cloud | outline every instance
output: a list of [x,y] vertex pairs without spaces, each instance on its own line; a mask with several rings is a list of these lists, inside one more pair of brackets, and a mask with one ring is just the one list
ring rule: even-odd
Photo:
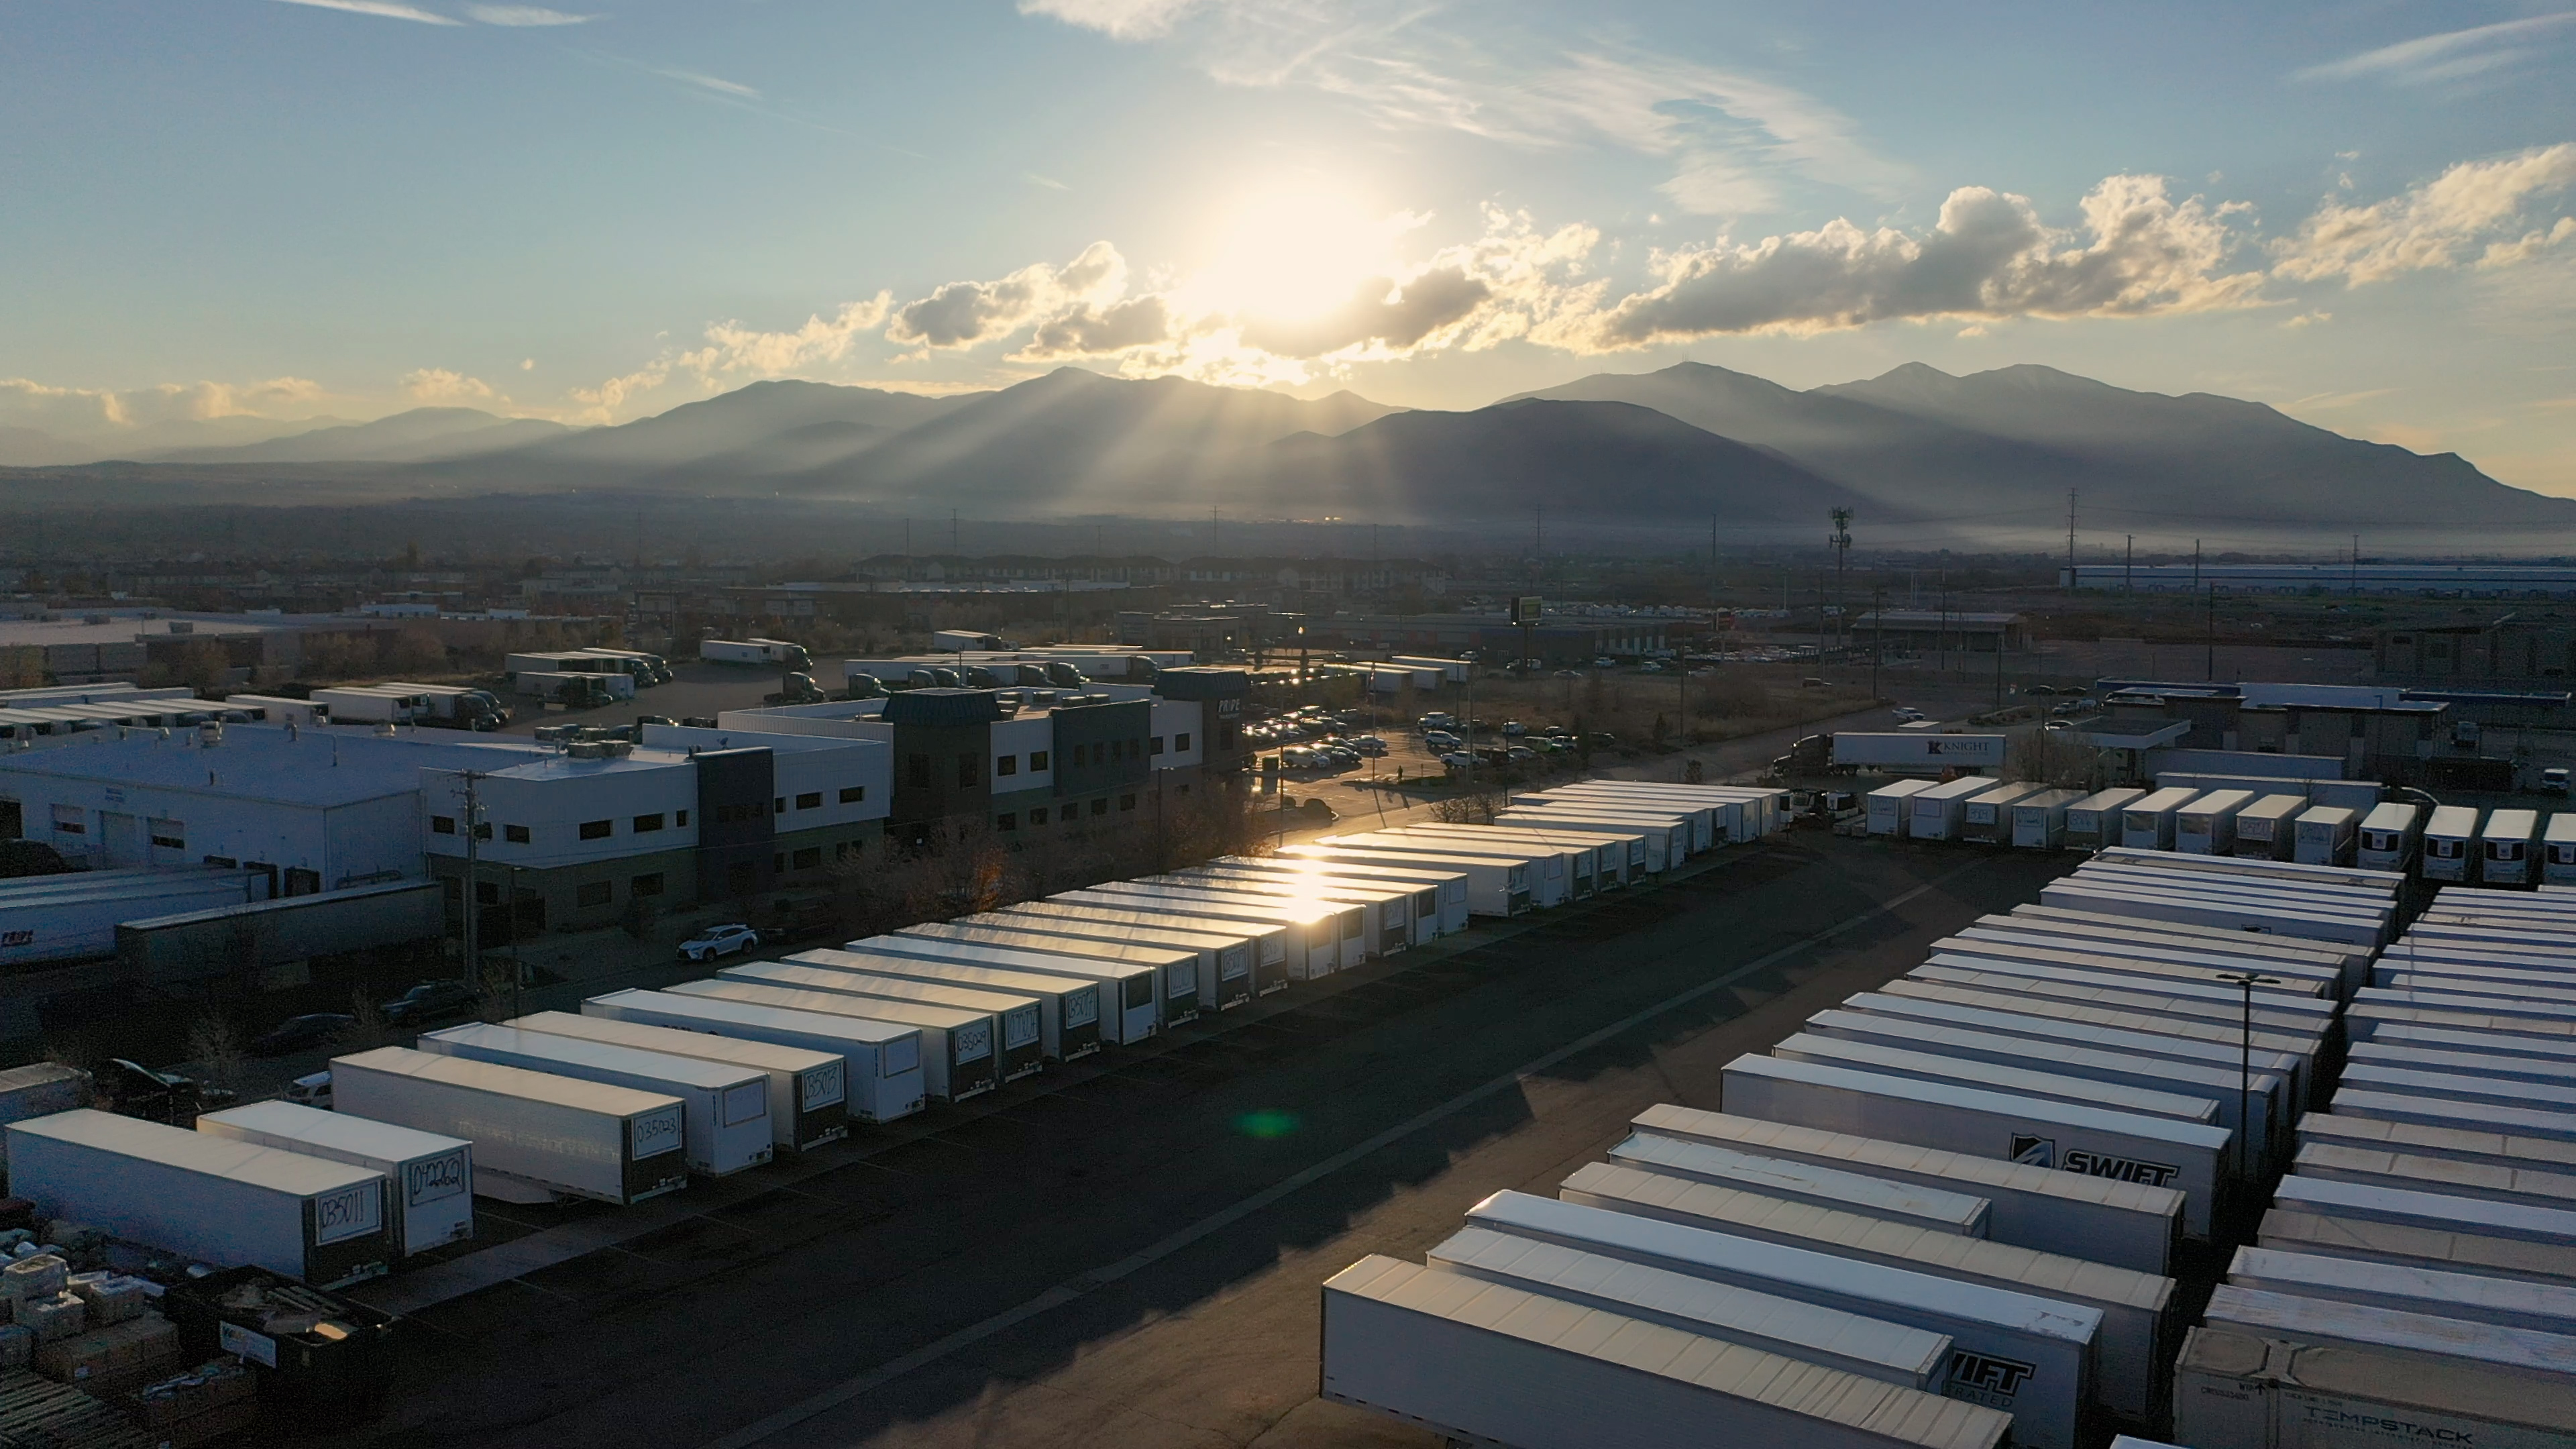
[[2350,206],[2328,197],[2294,234],[2273,244],[2275,274],[2294,281],[2340,279],[2353,286],[2385,281],[2405,272],[2453,268],[2469,262],[2494,269],[2525,261],[2576,236],[2576,224],[2563,217],[2554,225],[2528,226],[2522,218],[2531,199],[2576,185],[2576,143],[2562,143],[2498,159],[2456,163],[2432,180],[2393,197],[2365,206]]
[[1095,305],[1117,301],[1124,295],[1128,265],[1110,242],[1095,242],[1062,268],[1037,263],[992,282],[966,281],[949,283],[895,311],[885,336],[896,343],[939,349],[961,349],[1010,336],[1042,318],[1064,314],[1086,304]]
[[845,304],[832,316],[811,315],[801,328],[788,332],[764,332],[730,321],[710,325],[704,333],[708,346],[682,356],[681,363],[706,378],[741,373],[776,376],[819,362],[838,361],[846,356],[859,336],[884,324],[891,306],[891,293],[881,292],[872,298]]
[[2282,405],[2287,408],[2302,408],[2314,410],[2338,409],[2396,393],[2398,389],[2390,387],[2339,393],[2325,393],[2313,394]]
[[753,87],[705,74],[672,68],[651,67],[652,73],[720,96],[739,99],[759,100],[763,94]]
[[657,389],[667,382],[673,369],[673,359],[665,357],[627,374],[610,378],[593,387],[568,389],[568,395],[581,406],[573,415],[577,421],[605,424],[617,421],[627,402],[637,395]]
[[1809,334],[1891,320],[2153,315],[2252,305],[2263,274],[2223,271],[2235,238],[2229,222],[2243,207],[2169,198],[2162,177],[2114,175],[2101,183],[2081,202],[2088,242],[2043,225],[2028,199],[1976,186],[1952,191],[1933,230],[1920,236],[1884,227],[1870,231],[1840,218],[1816,230],[1671,252],[1657,258],[1661,282],[1557,333],[1560,344],[1584,351],[1616,350],[1732,333]]
[[2415,38],[2293,72],[2293,79],[2304,81],[2380,79],[2399,85],[2424,85],[2469,78],[2513,64],[2534,53],[2525,42],[2576,26],[2576,11],[2564,11]]
[[96,438],[169,423],[198,422],[230,417],[304,416],[317,412],[328,396],[314,380],[287,376],[245,384],[209,382],[165,384],[130,390],[92,389],[54,386],[23,378],[0,378],[0,425],[29,426],[68,438]]
[[508,27],[557,27],[583,24],[600,17],[595,14],[574,14],[535,6],[470,4],[465,7],[467,15],[485,25]]
[[1795,176],[1889,196],[1907,176],[1906,169],[1874,154],[1848,116],[1790,87],[1713,66],[1489,23],[1480,24],[1475,39],[1434,23],[1439,6],[1392,8],[1346,0],[1022,0],[1021,8],[1132,41],[1173,38],[1197,69],[1223,84],[1264,89],[1303,88],[1339,98],[1388,129],[1451,130],[1526,149],[1612,148],[1674,161],[1676,174],[1662,188],[1680,207],[1699,214],[1735,214],[1778,207],[1784,178]]
[[1058,191],[1070,191],[1071,189],[1066,183],[1029,171],[1023,171],[1023,179],[1038,186]]
[[1196,6],[1198,0],[1020,0],[1019,9],[1022,14],[1046,16],[1078,27],[1096,30],[1120,40],[1140,40],[1161,37],[1187,12]]
[[463,22],[392,0],[279,0],[285,3],[438,26],[457,26]]
[[1165,297],[1148,295],[1109,304],[1082,303],[1039,322],[1029,343],[1011,356],[1014,361],[1047,361],[1114,354],[1137,348],[1171,343],[1184,334]]
[[401,380],[402,389],[407,396],[419,402],[453,404],[466,402],[495,400],[498,396],[493,388],[482,380],[447,369],[419,369],[405,375]]

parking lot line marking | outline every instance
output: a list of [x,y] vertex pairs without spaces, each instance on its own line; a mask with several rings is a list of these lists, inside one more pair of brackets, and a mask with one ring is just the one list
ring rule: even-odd
[[1109,1265],[1077,1275],[1012,1308],[979,1321],[831,1387],[712,1442],[703,1449],[747,1449],[890,1382],[1135,1273],[1377,1153],[1419,1131],[1661,1016],[1897,910],[1983,863],[1972,861],[1888,900],[1876,908],[1777,949],[1749,963],[1644,1008],[1437,1105],[1169,1235]]

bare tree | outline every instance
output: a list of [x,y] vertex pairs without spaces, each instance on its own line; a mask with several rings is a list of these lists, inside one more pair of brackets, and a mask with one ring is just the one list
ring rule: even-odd
[[2010,780],[2068,788],[2095,788],[2104,774],[2102,753],[2086,742],[2080,732],[2069,730],[2030,729],[2016,732],[2009,738],[2003,774]]
[[238,1033],[229,1020],[218,1014],[210,1013],[196,1020],[188,1030],[184,1047],[189,1060],[197,1064],[210,1083],[229,1089],[237,1088],[246,1056]]
[[334,1046],[348,1052],[364,1051],[391,1044],[394,1038],[393,1028],[371,993],[363,989],[354,989],[349,1010],[351,1022],[334,1035]]

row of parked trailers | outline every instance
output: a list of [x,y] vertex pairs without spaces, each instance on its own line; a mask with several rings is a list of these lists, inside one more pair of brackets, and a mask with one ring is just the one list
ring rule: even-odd
[[200,1117],[193,1132],[89,1111],[59,1112],[9,1126],[11,1189],[45,1213],[213,1263],[259,1265],[325,1287],[386,1273],[407,1256],[472,1237],[474,1196],[518,1202],[575,1198],[627,1205],[846,1138],[854,1124],[881,1124],[1039,1072],[1463,930],[1478,916],[1506,917],[1639,885],[1700,853],[1768,833],[1784,824],[1780,791],[1594,781],[1523,797],[1492,824],[1392,828],[1090,889],[769,961],[742,961],[662,990],[625,990],[498,1024],[470,1023],[332,1061],[333,1111],[271,1101]]
[[[1723,1069],[1721,1112],[1659,1105],[1633,1119],[1630,1136],[1561,1182],[1555,1198],[1498,1192],[1419,1265],[1372,1256],[1325,1283],[1323,1393],[1472,1441],[1541,1447],[1611,1443],[1969,1446],[2095,1444],[2107,1425],[2160,1431],[2177,1399],[2174,1366],[2188,1329],[2174,1276],[2177,1256],[2212,1241],[2230,1205],[2255,1205],[2301,1143],[2299,1123],[2330,1091],[2345,1003],[2368,993],[2399,915],[2398,874],[2113,846],[2038,901],[1963,927],[1906,976],[1817,1013],[1767,1054],[1742,1056]],[[2179,1436],[2201,1449],[2349,1441],[2293,1436],[2222,1440]],[[2571,993],[2566,1060],[2576,1069],[2576,993]],[[2407,1391],[2358,1376],[2362,1393]]]
[[2254,1242],[2238,1250],[2176,1366],[2176,1437],[2204,1449],[2243,1449],[2403,1438],[2420,1443],[2527,1445],[2576,1444],[2576,892],[2546,885],[2533,894],[2445,888],[2378,958],[2347,1009],[2348,1057],[2329,1102],[2299,1120],[2289,1172],[2278,1184]]

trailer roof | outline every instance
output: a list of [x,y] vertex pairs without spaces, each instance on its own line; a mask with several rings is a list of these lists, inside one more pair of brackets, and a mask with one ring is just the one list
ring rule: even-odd
[[2468,1359],[2553,1375],[2576,1374],[2576,1337],[2498,1326],[2433,1315],[2222,1285],[2213,1295],[2205,1315],[2211,1322],[2237,1325],[2264,1336],[2309,1343],[2355,1342],[2452,1359]]
[[2233,1134],[2222,1128],[2199,1123],[2033,1098],[1887,1074],[1793,1062],[1747,1054],[1727,1064],[1724,1071],[1901,1098],[1907,1100],[2166,1142],[2218,1152],[2228,1147]]
[[1989,1202],[1976,1196],[1783,1159],[1765,1157],[1727,1147],[1652,1133],[1634,1133],[1609,1149],[1610,1158],[1622,1165],[1702,1180],[1712,1179],[1750,1190],[1770,1190],[1791,1198],[1825,1196],[1858,1212],[1921,1223],[1950,1225],[1955,1229],[1981,1235]]
[[9,1139],[40,1138],[162,1163],[288,1195],[309,1196],[383,1179],[374,1169],[171,1127],[83,1107],[7,1124]]
[[575,1013],[545,1011],[518,1018],[503,1024],[532,1032],[596,1040],[681,1056],[695,1056],[762,1069],[798,1073],[810,1071],[841,1061],[835,1055],[805,1048]]
[[408,1160],[470,1147],[469,1141],[395,1124],[376,1121],[278,1100],[251,1103],[203,1115],[197,1120],[231,1124],[250,1130],[293,1139],[328,1148],[390,1160]]
[[639,989],[630,989],[606,994],[593,1000],[614,1004],[622,998],[645,997],[649,1000],[633,1003],[642,1009],[683,1012],[711,1020],[727,1021],[748,1025],[765,1025],[879,1046],[919,1037],[917,1028],[886,1022],[715,997]]
[[515,1027],[470,1023],[420,1035],[418,1040],[477,1047],[668,1082],[700,1090],[718,1091],[766,1076],[744,1068],[610,1043],[555,1035]]
[[335,1074],[343,1067],[410,1077],[502,1095],[554,1103],[621,1118],[683,1104],[674,1096],[496,1063],[398,1047],[387,1047],[332,1059],[331,1067]]

